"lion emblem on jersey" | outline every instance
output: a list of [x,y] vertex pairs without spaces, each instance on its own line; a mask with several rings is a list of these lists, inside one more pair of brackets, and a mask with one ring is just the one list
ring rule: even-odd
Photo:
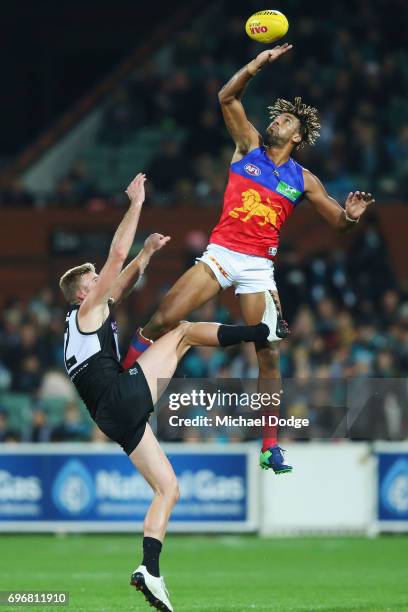
[[277,218],[282,211],[282,206],[278,205],[273,206],[269,198],[267,198],[266,203],[262,202],[260,194],[255,189],[250,189],[242,193],[242,206],[235,208],[229,212],[229,215],[235,218],[239,218],[243,222],[248,222],[253,216],[262,217],[262,219],[257,222],[259,226],[263,226],[269,223],[273,226],[276,227]]

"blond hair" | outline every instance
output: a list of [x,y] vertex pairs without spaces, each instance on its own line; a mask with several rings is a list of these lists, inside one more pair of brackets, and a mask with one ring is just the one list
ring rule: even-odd
[[293,114],[300,121],[300,130],[302,141],[294,148],[298,149],[302,148],[305,144],[314,145],[317,139],[320,135],[320,124],[318,120],[318,112],[316,108],[307,105],[303,103],[301,97],[294,97],[294,103],[281,98],[276,100],[276,101],[273,105],[268,107],[270,118],[272,121],[279,115],[285,113]]
[[59,282],[59,286],[66,300],[71,304],[75,303],[77,300],[77,295],[76,295],[82,275],[96,271],[94,264],[90,263],[85,263],[70,269],[63,274]]

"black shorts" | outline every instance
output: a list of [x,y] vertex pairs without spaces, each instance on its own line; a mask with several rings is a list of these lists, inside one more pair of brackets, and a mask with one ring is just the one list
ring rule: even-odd
[[111,387],[99,402],[95,415],[94,420],[103,433],[112,440],[118,443],[129,456],[137,446],[142,438],[150,415],[154,408],[150,390],[142,369],[138,362],[133,367],[126,371],[119,373]]

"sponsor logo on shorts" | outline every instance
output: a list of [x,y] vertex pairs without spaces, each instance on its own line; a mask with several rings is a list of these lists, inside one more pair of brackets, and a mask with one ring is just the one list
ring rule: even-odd
[[130,375],[136,375],[138,373],[138,369],[135,367],[133,368],[132,368],[128,370]]
[[211,261],[213,261],[223,276],[228,279],[228,274],[214,257],[210,255],[209,257]]
[[257,176],[261,175],[261,171],[257,166],[253,164],[247,163],[246,165],[245,163],[244,169],[247,173],[253,176]]

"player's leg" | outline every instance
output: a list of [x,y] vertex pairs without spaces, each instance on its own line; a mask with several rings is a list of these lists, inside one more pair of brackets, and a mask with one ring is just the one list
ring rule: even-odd
[[[259,367],[258,390],[262,393],[272,394],[281,392],[282,386],[279,363],[279,340],[273,342],[263,341],[255,343]],[[287,327],[282,318],[281,305],[277,291],[262,291],[255,293],[247,293],[239,294],[241,311],[245,322],[251,325],[261,321],[267,306],[276,310],[277,327],[284,327],[278,331],[278,335],[284,336],[287,332]],[[277,474],[291,472],[292,468],[284,463],[283,455],[278,443],[278,425],[269,425],[269,416],[279,416],[279,407],[272,407],[265,410],[267,424],[263,430],[263,440],[260,461],[261,467],[267,468],[272,467]]]
[[[159,576],[158,561],[166,528],[171,511],[178,498],[178,487],[174,472],[148,425],[137,447],[128,456],[153,489],[154,498],[145,519],[144,530],[144,562],[132,573],[131,584],[143,592],[150,603],[159,609],[172,610],[171,605],[162,580]],[[266,340],[271,331],[267,321],[250,326],[239,326],[221,325],[217,323],[191,323],[184,321],[162,337],[140,356],[136,363],[140,365],[150,390],[153,402],[157,402],[171,378],[179,361],[191,346],[199,345],[210,346],[229,346],[243,341],[260,342]]]
[[226,325],[208,322],[191,323],[183,321],[175,328],[160,338],[145,352],[136,361],[141,365],[144,375],[147,381],[152,395],[153,403],[156,403],[167,386],[173,375],[179,361],[192,346],[199,346],[226,347],[242,342],[260,342],[265,341],[270,332],[267,321],[258,323],[254,325]]
[[[170,513],[178,498],[178,487],[174,472],[148,425],[137,448],[128,456],[153,489],[154,498],[145,519],[144,530],[144,561],[132,574],[131,583],[144,593],[149,602],[163,610],[172,610],[163,582],[159,575],[158,561]],[[193,323],[183,322],[161,338],[147,351],[140,356],[137,362],[141,367],[151,392],[153,403],[157,401],[173,375],[178,362],[191,346],[197,345],[216,346],[229,346],[242,341],[260,342],[268,337],[270,330],[267,323],[261,323],[251,326],[232,326],[213,323]]]
[[144,520],[144,534],[146,537],[155,538],[163,542],[167,527],[169,517],[172,510],[179,498],[179,488],[174,470],[156,438],[149,424],[147,422],[145,432],[140,442],[133,452],[129,456],[130,459],[140,473],[150,485],[154,494],[153,500]]
[[150,347],[152,341],[157,339],[173,328],[191,312],[198,308],[217,295],[221,290],[221,285],[208,265],[202,262],[198,263],[185,272],[165,296],[157,310],[147,324],[141,329],[139,328],[132,339],[128,352],[122,363],[127,370],[145,350]]
[[170,514],[179,497],[179,490],[176,476],[169,461],[153,433],[149,424],[147,424],[144,434],[138,445],[129,457],[136,468],[149,484],[152,489],[154,496],[144,521],[143,558],[141,565],[132,573],[131,582],[138,590],[142,591],[149,603],[160,610],[173,610],[163,580],[160,576],[159,560]]

